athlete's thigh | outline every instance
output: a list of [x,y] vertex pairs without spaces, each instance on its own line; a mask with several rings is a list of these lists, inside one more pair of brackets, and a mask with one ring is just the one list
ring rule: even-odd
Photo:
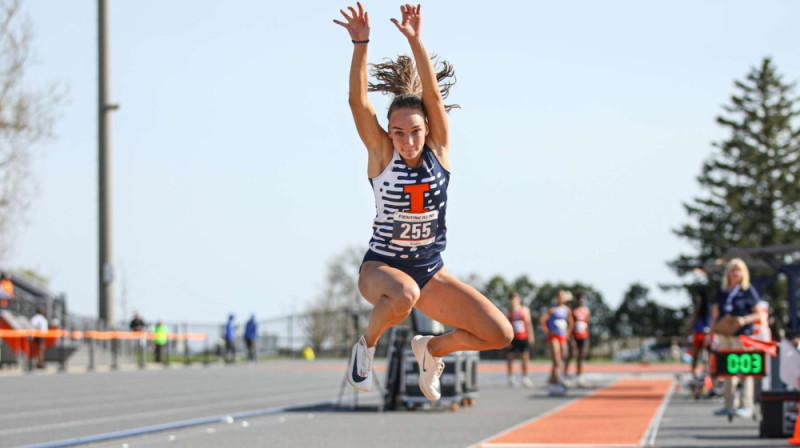
[[420,294],[418,285],[409,275],[398,269],[391,267],[384,263],[377,261],[367,261],[362,265],[358,285],[361,293],[373,306],[383,296],[393,297],[402,295],[408,297],[413,297],[414,302],[418,299]]
[[465,330],[482,339],[490,338],[499,332],[504,333],[510,324],[506,316],[490,301],[474,288],[462,282],[449,273],[446,268],[442,268],[422,289],[416,308],[429,317],[446,325]]
[[557,339],[554,338],[547,341],[547,346],[550,352],[551,357],[555,359],[557,358],[561,359],[561,342]]

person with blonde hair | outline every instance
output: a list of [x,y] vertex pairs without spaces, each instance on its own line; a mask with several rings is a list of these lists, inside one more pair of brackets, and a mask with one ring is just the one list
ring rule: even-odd
[[555,296],[555,306],[549,308],[540,318],[540,326],[546,337],[546,346],[551,359],[551,371],[548,383],[548,389],[551,394],[558,395],[565,393],[566,389],[563,382],[564,368],[563,362],[566,352],[567,337],[574,331],[574,317],[566,303],[574,298],[568,290],[559,290]]
[[[445,62],[438,74],[421,38],[421,6],[401,5],[402,19],[390,19],[410,45],[413,59],[406,56],[374,65],[372,72],[379,83],[368,83],[367,52],[370,36],[370,17],[361,4],[340,11],[345,21],[333,20],[348,31],[353,45],[349,82],[349,104],[358,133],[367,150],[367,174],[373,189],[376,207],[372,236],[360,269],[359,288],[361,293],[374,307],[365,333],[353,347],[346,378],[356,390],[369,390],[372,382],[372,362],[378,338],[389,328],[400,323],[416,308],[429,317],[456,329],[443,335],[416,335],[410,343],[419,366],[419,387],[426,398],[435,402],[441,397],[440,378],[444,365],[442,357],[455,351],[497,349],[505,347],[513,337],[511,325],[502,312],[483,295],[448,272],[441,257],[446,244],[445,216],[450,175],[450,139],[447,112],[451,107],[443,103],[453,83],[446,80],[454,75],[452,66]],[[367,96],[368,91],[379,91],[394,96],[388,111],[388,130],[382,127]]]
[[[712,331],[717,333],[719,344],[719,349],[739,349],[743,348],[738,335],[752,335],[754,323],[759,321],[760,317],[758,308],[759,296],[756,290],[750,285],[749,271],[744,261],[738,258],[734,258],[728,262],[724,272],[721,287],[717,294],[715,303],[712,308]],[[734,391],[740,379],[734,377],[730,377],[725,380],[723,389],[724,407],[715,411],[715,415],[749,417],[753,415],[753,399],[754,385],[752,377],[743,378],[743,388],[738,407],[734,408]]]

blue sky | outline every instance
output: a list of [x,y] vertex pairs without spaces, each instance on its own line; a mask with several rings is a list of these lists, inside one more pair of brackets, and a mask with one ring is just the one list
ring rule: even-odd
[[[685,304],[686,297],[659,292],[655,285],[677,280],[664,262],[691,248],[670,231],[687,220],[681,204],[699,193],[695,177],[712,150],[711,142],[727,136],[714,120],[733,92],[733,82],[770,55],[787,81],[800,80],[799,3],[790,1],[566,1],[501,1],[490,4],[438,1],[423,4],[423,38],[429,50],[453,62],[459,82],[449,98],[463,107],[451,113],[452,167],[446,264],[457,276],[527,275],[534,281],[581,281],[595,286],[614,307],[633,281],[654,288],[653,296],[667,305]],[[325,0],[306,2],[110,1],[111,99],[122,106],[112,119],[114,253],[118,301],[124,277],[128,312],[137,309],[148,319],[222,321],[228,312],[269,317],[300,310],[323,290],[326,264],[349,247],[367,245],[375,205],[366,175],[366,157],[347,108],[347,78],[352,48],[345,30],[331,22],[348,3]],[[70,89],[52,140],[38,147],[34,168],[39,192],[6,266],[33,268],[49,278],[53,291],[66,293],[73,312],[96,314],[97,213],[96,0],[37,1],[24,4],[36,31],[34,44],[36,63],[29,74],[32,87],[60,83]],[[370,62],[410,51],[389,18],[399,16],[399,3],[366,2],[372,24]],[[381,117],[385,116],[386,98],[370,96]]]

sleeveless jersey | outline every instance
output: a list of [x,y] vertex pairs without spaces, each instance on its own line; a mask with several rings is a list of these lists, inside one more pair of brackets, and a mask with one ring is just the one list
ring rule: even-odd
[[514,310],[510,311],[507,317],[511,323],[514,333],[514,340],[528,340],[528,326],[525,318],[522,309],[519,310]]
[[589,337],[589,313],[587,308],[583,307],[580,307],[573,310],[574,323],[575,327],[573,331],[573,336],[577,339],[585,339]]
[[450,173],[442,167],[431,149],[425,145],[422,155],[422,164],[417,168],[411,168],[406,165],[396,150],[389,164],[383,172],[370,180],[374,192],[376,205],[376,214],[373,224],[373,234],[368,248],[381,256],[411,261],[427,259],[436,255],[443,251],[446,245],[446,233],[445,214]]
[[568,321],[567,314],[569,311],[565,304],[554,308],[549,317],[547,322],[548,330],[552,335],[565,336],[568,328]]

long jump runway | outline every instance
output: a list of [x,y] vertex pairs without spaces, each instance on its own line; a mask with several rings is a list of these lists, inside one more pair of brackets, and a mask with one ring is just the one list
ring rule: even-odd
[[[508,388],[502,363],[481,363],[479,377],[480,392],[475,405],[452,412],[446,407],[412,411],[377,412],[378,393],[356,393],[346,386],[341,407],[336,407],[345,368],[343,361],[274,361],[254,365],[162,368],[136,371],[25,375],[0,377],[0,447],[80,445],[94,447],[265,447],[349,447],[354,446],[407,447],[411,446],[496,448],[507,447],[693,447],[697,446],[742,447],[787,446],[784,439],[759,439],[757,423],[738,419],[731,424],[710,414],[721,404],[711,401],[695,401],[675,387],[674,372],[688,370],[686,366],[591,365],[588,377],[598,385],[596,389],[572,389],[566,397],[548,397],[545,387],[546,365],[533,366],[534,389]],[[378,379],[385,380],[385,368],[378,363]]]

